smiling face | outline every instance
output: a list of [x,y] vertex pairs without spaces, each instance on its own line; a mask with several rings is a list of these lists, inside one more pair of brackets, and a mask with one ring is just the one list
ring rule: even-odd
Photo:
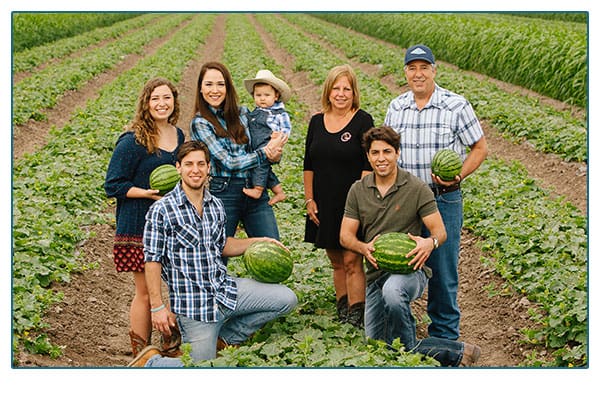
[[436,74],[435,66],[423,60],[415,60],[406,65],[404,70],[408,86],[412,90],[416,97],[427,98],[433,93],[435,87],[435,83],[434,79]]
[[202,190],[204,187],[207,181],[209,173],[209,163],[207,160],[205,152],[201,150],[192,150],[181,159],[181,161],[176,163],[176,167],[181,176],[182,186],[184,190]]
[[202,79],[201,88],[201,92],[204,99],[209,105],[215,108],[219,108],[225,100],[227,91],[225,79],[220,71],[216,69],[208,69]]
[[335,81],[329,93],[329,101],[333,109],[344,110],[348,110],[352,107],[354,95],[354,92],[351,84],[347,76],[342,75]]
[[154,89],[151,94],[148,102],[148,106],[151,117],[156,121],[167,121],[173,112],[175,103],[174,96],[168,85],[161,85]]
[[400,153],[394,147],[383,140],[374,140],[371,144],[367,154],[368,159],[377,177],[385,178],[392,175],[396,170],[397,163]]

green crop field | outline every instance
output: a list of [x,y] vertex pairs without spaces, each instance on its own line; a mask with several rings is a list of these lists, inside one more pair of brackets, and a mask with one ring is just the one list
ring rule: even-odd
[[[183,71],[196,57],[215,28],[216,13],[116,14],[114,19],[63,37],[49,37],[39,42],[26,36],[33,31],[25,25],[27,15],[13,15],[13,71],[12,102],[12,129],[47,120],[66,93],[77,91],[131,55],[140,60],[103,86],[69,117],[65,126],[50,128],[46,144],[12,161],[12,364],[22,352],[59,357],[64,350],[48,337],[47,310],[65,298],[55,285],[68,284],[76,273],[90,273],[100,265],[82,262],[81,249],[94,225],[115,224],[109,208],[115,204],[103,192],[104,175],[117,137],[131,118],[140,88],[148,78],[161,75],[183,86]],[[242,104],[252,105],[241,80],[267,68],[279,76],[285,68],[300,74],[319,87],[331,66],[353,62],[377,67],[378,74],[358,69],[362,106],[381,125],[390,100],[397,95],[385,82],[386,77],[399,86],[404,85],[401,56],[405,47],[426,37],[441,61],[438,83],[469,98],[478,116],[510,143],[529,143],[534,151],[562,162],[588,163],[588,121],[587,18],[569,16],[561,20],[504,14],[428,14],[425,36],[403,35],[398,28],[411,23],[417,14],[285,14],[259,13],[252,15],[228,13],[225,18],[225,41],[221,61],[230,67]],[[588,368],[589,311],[588,306],[588,217],[581,210],[539,186],[523,165],[491,156],[464,184],[465,230],[475,237],[482,252],[481,269],[490,270],[505,282],[505,287],[489,289],[497,295],[519,293],[537,306],[529,311],[532,328],[522,333],[524,343],[537,349],[519,366]],[[289,198],[275,209],[283,243],[293,251],[294,271],[286,283],[298,294],[299,304],[294,312],[265,326],[247,345],[223,351],[221,357],[198,364],[205,367],[431,367],[438,364],[432,359],[407,352],[399,341],[393,344],[397,351],[389,351],[382,343],[370,340],[350,326],[336,323],[330,269],[324,254],[303,241],[304,225],[302,162],[310,106],[294,95],[286,106],[295,128],[276,172],[283,183]],[[260,37],[267,34],[290,60],[275,59]],[[65,14],[34,15],[37,25],[63,23]],[[538,100],[541,94],[570,106],[560,111]],[[233,259],[229,266],[232,274],[247,276],[240,259]],[[503,81],[537,92],[537,96],[506,90]],[[449,29],[467,31],[459,43],[448,40]],[[160,41],[157,51],[146,55],[145,44]],[[556,53],[565,53],[565,60],[547,57]],[[489,51],[492,42],[500,46]]]

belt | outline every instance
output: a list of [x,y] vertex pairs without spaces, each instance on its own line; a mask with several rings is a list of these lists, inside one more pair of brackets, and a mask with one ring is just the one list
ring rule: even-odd
[[430,187],[435,196],[438,196],[447,193],[453,192],[460,189],[460,183],[459,183],[448,186],[430,185]]

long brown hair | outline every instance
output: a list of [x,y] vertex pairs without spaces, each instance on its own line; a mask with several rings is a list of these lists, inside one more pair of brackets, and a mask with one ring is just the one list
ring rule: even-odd
[[324,83],[321,97],[322,111],[323,113],[330,111],[332,107],[329,98],[332,89],[336,81],[342,76],[346,76],[353,90],[353,101],[351,109],[356,110],[360,108],[360,95],[357,78],[353,68],[348,64],[337,66],[332,68],[329,72]]
[[[248,137],[246,136],[245,129],[240,120],[239,104],[239,99],[233,83],[231,75],[227,68],[222,63],[214,62],[208,62],[202,65],[198,78],[194,113],[200,115],[213,125],[217,136],[222,137],[229,137],[236,143],[240,144],[248,142]],[[208,104],[202,94],[202,82],[207,71],[212,69],[219,71],[223,75],[225,82],[226,95],[221,107],[226,124],[226,129],[221,125],[216,116],[210,109]]]
[[177,123],[180,113],[180,107],[178,97],[178,92],[175,86],[167,79],[160,77],[156,77],[147,81],[139,95],[136,109],[136,113],[130,128],[135,134],[136,142],[145,147],[149,153],[159,152],[158,142],[159,138],[159,132],[155,121],[150,113],[149,104],[152,93],[156,88],[164,85],[168,86],[173,95],[174,101],[174,108],[167,121],[173,126]]

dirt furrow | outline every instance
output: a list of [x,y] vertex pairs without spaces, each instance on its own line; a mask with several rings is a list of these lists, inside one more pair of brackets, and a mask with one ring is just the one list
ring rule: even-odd
[[[477,239],[465,231],[463,237],[461,249],[459,303],[462,312],[461,329],[461,339],[482,346],[482,354],[479,365],[484,366],[516,366],[523,362],[531,348],[520,343],[523,337],[520,331],[533,325],[527,314],[526,299],[510,292],[502,296],[489,296],[488,288],[501,288],[504,284],[503,279],[491,271],[483,271],[481,264],[482,253],[477,244]],[[311,111],[306,119],[320,108],[320,88],[310,81],[306,73],[293,72],[294,57],[283,49],[279,48],[273,38],[253,19],[256,28],[262,39],[269,54],[279,64],[284,66],[283,73],[285,79],[293,84],[292,88],[303,88],[294,92],[302,102],[307,105]],[[358,63],[347,59],[340,50],[329,46],[313,35],[305,32],[328,49],[339,58],[344,59],[356,69],[376,76],[378,67],[370,64]],[[418,323],[418,337],[426,337],[426,295],[415,303],[414,310]],[[393,93],[400,93],[407,89],[399,87],[387,76],[381,80]]]
[[[116,272],[113,264],[112,251],[114,232],[114,225],[96,225],[89,228],[92,232],[89,239],[81,246],[82,261],[86,263],[95,262],[99,263],[99,268],[72,276],[71,283],[55,285],[54,289],[64,293],[64,300],[52,306],[45,318],[49,326],[46,333],[53,344],[63,347],[63,355],[56,359],[24,352],[20,352],[17,364],[23,366],[80,367],[116,367],[126,365],[131,359],[131,350],[128,337],[129,323],[129,308],[134,292],[133,280],[131,274],[121,274]],[[177,86],[180,93],[182,117],[177,125],[187,132],[189,127],[199,69],[203,62],[220,59],[223,52],[224,30],[223,15],[216,18],[213,31],[204,44],[197,49],[198,58],[186,65],[181,81]],[[147,49],[147,54],[155,51],[162,45],[163,41],[152,43]],[[153,340],[158,344],[156,334]]]
[[[561,196],[585,213],[587,213],[587,163],[567,162],[553,154],[545,154],[537,151],[527,141],[517,144],[503,138],[501,134],[489,123],[483,119],[482,126],[487,138],[491,156],[508,161],[517,161],[524,165],[531,177],[537,180],[540,187],[547,189],[557,196]],[[481,80],[486,79],[494,82],[500,87],[509,92],[534,97],[541,103],[552,107],[560,111],[568,110],[574,115],[584,115],[585,111],[557,100],[546,97],[520,87],[488,78],[480,74],[465,71]],[[381,81],[393,95],[398,95],[409,89],[405,86],[401,87],[396,82],[396,76],[389,75],[382,77]],[[338,58],[347,59],[343,51],[330,45],[317,36],[305,31],[303,32],[313,40],[319,43]],[[353,67],[371,76],[377,76],[379,72],[379,67],[375,65],[348,60]],[[388,43],[369,37],[369,39],[384,44],[395,51],[399,56],[403,53],[403,49]],[[439,63],[455,70],[456,66],[441,62]],[[398,71],[397,75],[401,75],[403,71]],[[464,94],[468,99],[468,94]],[[566,186],[565,182],[570,182]]]
[[[56,289],[64,293],[64,301],[53,306],[45,319],[50,326],[47,333],[53,343],[64,347],[64,355],[55,360],[23,352],[18,361],[22,366],[123,366],[130,360],[130,349],[127,337],[129,305],[134,292],[130,274],[116,274],[112,261],[112,240],[115,227],[108,225],[99,225],[90,228],[94,233],[81,249],[85,262],[99,261],[98,269],[75,275],[69,284],[57,285]],[[481,366],[515,366],[524,360],[530,349],[519,342],[522,337],[520,330],[531,325],[527,312],[529,305],[523,297],[512,294],[490,297],[489,293],[502,286],[504,282],[491,271],[483,270],[480,261],[482,255],[475,239],[465,232],[461,254],[461,282],[459,302],[463,312],[462,332],[463,339],[481,345],[483,351]],[[529,171],[549,186],[555,186],[556,194],[563,190],[570,192],[569,202],[578,199],[579,204],[587,204],[586,166],[566,164],[550,156],[526,149],[527,145],[511,145],[487,126],[485,128],[493,155],[506,159],[519,158]],[[72,112],[97,96],[98,89],[134,65],[140,57],[130,56],[115,69],[97,78],[83,89],[69,95],[50,113],[48,122],[27,124],[15,131],[13,142],[15,159],[44,145],[50,126],[64,126]],[[218,15],[211,35],[198,50],[198,58],[186,65],[182,80],[177,86],[180,93],[182,114],[178,124],[188,135],[199,69],[203,62],[222,59],[225,34],[224,15]],[[253,15],[249,15],[263,41],[270,56],[283,66],[282,73],[295,95],[308,109],[306,120],[320,108],[320,87],[311,82],[306,73],[293,71],[294,60],[287,51],[278,47],[275,42],[254,19]],[[393,85],[395,80],[387,76],[382,80],[394,94],[404,89]],[[353,66],[368,73],[374,73],[375,66],[350,62]],[[419,322],[425,317],[423,299],[415,307]],[[159,40],[148,45],[146,53],[152,52],[164,42]],[[583,185],[583,194],[575,195],[571,192],[579,190],[572,182]],[[425,323],[418,325],[422,337]],[[541,164],[537,170],[527,163]],[[560,176],[561,180],[552,181],[552,176]],[[552,168],[563,169],[559,173]]]
[[[153,53],[163,44],[170,39],[177,30],[173,30],[170,34],[149,43],[145,46],[142,55],[130,54],[124,57],[123,61],[111,69],[100,74],[88,82],[81,89],[65,92],[54,108],[41,111],[48,116],[46,121],[29,120],[26,124],[13,126],[13,161],[19,160],[25,153],[32,153],[44,146],[49,139],[49,132],[53,127],[60,130],[68,123],[71,116],[77,109],[83,109],[88,101],[96,100],[100,89],[137,64],[139,60]],[[181,29],[190,22],[186,21],[177,28]]]

